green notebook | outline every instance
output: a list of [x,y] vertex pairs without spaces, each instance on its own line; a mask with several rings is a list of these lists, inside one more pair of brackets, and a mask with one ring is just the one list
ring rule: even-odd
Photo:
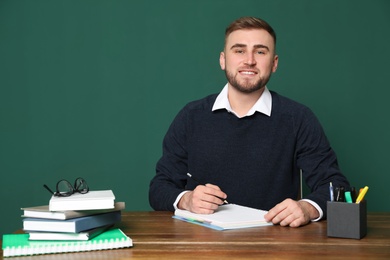
[[102,233],[88,241],[29,241],[29,234],[7,234],[3,235],[3,239],[2,248],[4,257],[17,256],[33,255],[57,253],[77,252],[121,248],[132,247],[132,240],[127,236],[118,228],[114,228]]

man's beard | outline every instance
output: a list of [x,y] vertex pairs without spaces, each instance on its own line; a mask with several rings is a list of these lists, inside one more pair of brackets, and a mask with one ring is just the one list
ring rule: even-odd
[[259,90],[265,86],[269,80],[271,76],[271,74],[267,75],[264,77],[259,78],[256,82],[252,83],[246,80],[241,80],[243,81],[242,83],[238,82],[237,78],[231,73],[229,71],[225,70],[225,74],[227,79],[231,86],[235,88],[237,90],[243,93],[249,94],[255,92]]

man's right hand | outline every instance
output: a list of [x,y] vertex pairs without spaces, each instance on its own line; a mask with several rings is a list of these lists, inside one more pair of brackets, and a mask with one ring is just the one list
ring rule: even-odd
[[218,206],[223,204],[227,196],[218,186],[210,184],[204,185],[199,185],[192,191],[185,193],[180,200],[178,204],[178,208],[181,209],[188,210],[195,213],[204,214],[212,214],[218,207]]

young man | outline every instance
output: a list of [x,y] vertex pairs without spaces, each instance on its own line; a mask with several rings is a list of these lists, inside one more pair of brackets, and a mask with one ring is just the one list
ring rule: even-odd
[[[198,213],[211,214],[227,199],[231,203],[257,208],[270,211],[265,217],[268,221],[285,226],[297,227],[322,218],[326,216],[326,202],[329,198],[329,183],[338,186],[349,187],[348,181],[340,172],[335,154],[329,144],[320,124],[312,112],[306,107],[269,90],[266,85],[272,74],[277,70],[278,58],[276,54],[276,35],[271,26],[263,20],[252,17],[244,17],[235,21],[226,29],[224,50],[220,55],[220,66],[225,72],[228,82],[221,92],[190,103],[181,110],[172,123],[164,139],[163,146],[163,154],[156,167],[156,175],[150,183],[149,200],[152,207],[156,210],[172,210],[179,208]],[[306,198],[297,201],[300,185],[300,169],[311,192]]]

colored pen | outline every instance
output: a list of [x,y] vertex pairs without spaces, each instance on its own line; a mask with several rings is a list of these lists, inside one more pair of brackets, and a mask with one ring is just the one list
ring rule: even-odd
[[345,199],[347,203],[352,203],[353,202],[352,199],[351,192],[349,191],[347,191],[343,194],[345,195]]
[[[202,184],[191,175],[193,174],[188,173],[187,174],[188,178],[189,177],[199,184]],[[225,204],[228,204],[227,200],[223,200],[224,205]]]
[[358,204],[362,201],[368,190],[368,186],[365,186],[359,194],[357,200],[356,198],[356,203]]

